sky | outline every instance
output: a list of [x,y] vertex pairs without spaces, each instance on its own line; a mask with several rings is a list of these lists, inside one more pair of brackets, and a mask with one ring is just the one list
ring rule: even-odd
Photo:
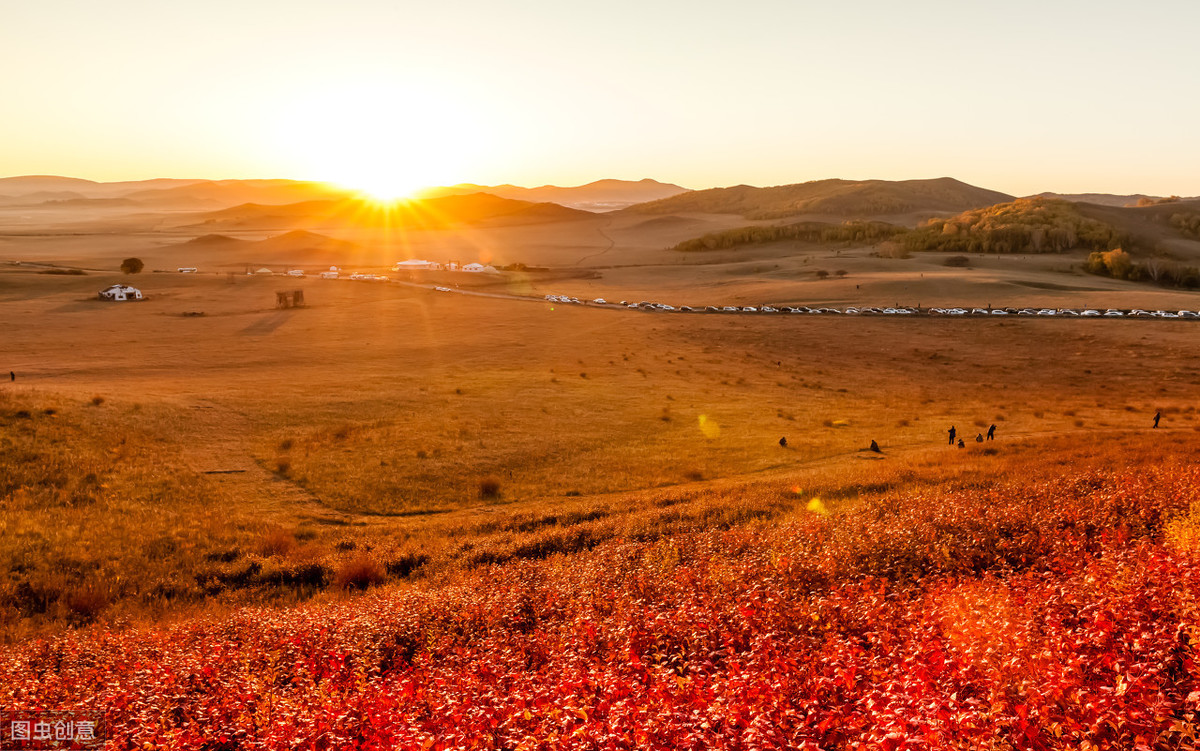
[[180,0],[40,0],[5,6],[0,39],[0,175],[59,174],[105,181],[160,177],[313,179],[387,190],[457,182],[574,185],[602,178],[655,179],[695,188],[740,184],[773,185],[834,177],[908,179],[948,176],[1020,196],[1043,191],[1200,195],[1200,104],[1194,75],[1200,71],[1200,4],[1194,0],[985,2],[970,0],[753,0],[710,2],[527,0],[286,0]]

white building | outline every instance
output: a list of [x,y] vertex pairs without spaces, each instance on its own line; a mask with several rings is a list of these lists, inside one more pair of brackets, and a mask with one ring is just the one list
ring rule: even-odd
[[141,291],[130,286],[119,284],[114,284],[108,288],[99,292],[99,299],[109,301],[127,301],[142,300],[143,296]]
[[441,265],[430,261],[418,259],[412,259],[404,261],[398,262],[392,267],[393,271],[430,270],[435,270],[439,269]]
[[477,263],[469,263],[461,266],[461,271],[469,273],[499,273],[493,266]]

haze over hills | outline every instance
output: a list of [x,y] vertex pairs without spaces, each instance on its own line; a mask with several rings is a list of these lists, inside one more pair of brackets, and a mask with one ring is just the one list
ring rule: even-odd
[[179,187],[208,181],[200,179],[160,178],[136,181],[100,182],[78,178],[46,175],[27,175],[29,176],[0,177],[0,195],[10,197],[27,196],[42,192],[73,193],[70,197],[87,198],[99,198],[123,196],[134,191]]
[[896,181],[873,180],[857,181],[831,179],[788,185],[760,188],[746,185],[695,191],[631,207],[628,211],[650,214],[706,213],[715,214],[737,214],[749,219],[775,219],[806,214],[841,216],[880,216],[924,212],[958,212],[1012,200],[1010,195],[969,185],[951,178]]
[[578,186],[566,187],[547,185],[534,188],[526,188],[508,184],[493,186],[466,184],[432,188],[422,193],[423,197],[435,197],[483,192],[500,197],[536,202],[551,202],[574,208],[596,211],[615,210],[636,204],[670,197],[691,191],[680,186],[647,178],[637,181],[605,179]]

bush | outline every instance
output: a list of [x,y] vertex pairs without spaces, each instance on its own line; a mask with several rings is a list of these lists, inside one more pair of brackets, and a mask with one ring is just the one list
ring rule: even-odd
[[950,267],[957,267],[955,268],[967,267],[970,265],[970,261],[969,257],[962,255],[958,255],[954,256],[950,256],[944,260],[943,265]]
[[92,623],[109,604],[108,594],[98,586],[87,586],[73,588],[66,593],[64,600],[69,613],[69,618],[80,623]]
[[120,269],[124,274],[139,274],[144,268],[144,264],[141,259],[134,257],[125,259],[121,262]]
[[383,567],[373,558],[368,555],[364,554],[343,563],[337,570],[334,576],[334,583],[340,589],[355,589],[364,590],[371,586],[382,584],[386,579],[386,573]]
[[480,479],[479,486],[479,497],[484,500],[495,499],[500,496],[501,486],[498,479],[491,477]]

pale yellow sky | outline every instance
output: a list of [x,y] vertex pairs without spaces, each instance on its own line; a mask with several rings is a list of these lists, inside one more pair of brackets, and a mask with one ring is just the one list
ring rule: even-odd
[[1166,0],[1131,3],[1050,0],[984,4],[949,0],[814,2],[803,1],[575,3],[549,0],[410,2],[384,0],[168,3],[146,0],[43,0],[6,8],[0,31],[0,175],[61,174],[104,180],[160,177],[285,177],[407,187],[428,183],[577,184],[605,177],[653,178],[697,188],[741,183],[771,185],[831,177],[900,179],[947,176],[1020,195],[1042,190],[1200,195],[1200,152],[1193,137],[1200,114],[1193,77],[1200,64],[1193,32],[1200,27],[1200,3]]

